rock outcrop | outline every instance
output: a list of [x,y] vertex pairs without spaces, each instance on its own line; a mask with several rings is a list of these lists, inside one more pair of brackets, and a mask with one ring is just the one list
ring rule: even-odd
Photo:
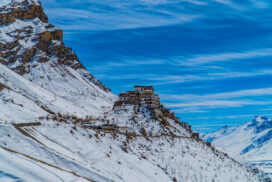
[[[18,2],[16,3],[11,4],[9,8],[0,8],[0,12],[5,12],[0,14],[0,26],[9,24],[15,22],[16,19],[24,20],[38,18],[42,21],[46,23],[48,23],[48,18],[45,14],[41,6],[42,5],[30,5],[28,1],[27,0],[19,4]],[[19,6],[19,8],[15,8],[18,6]]]
[[[18,74],[23,75],[30,73],[32,67],[38,65],[35,63],[46,63],[51,61],[53,65],[63,65],[68,66],[76,70],[86,70],[79,60],[76,54],[72,50],[72,49],[64,45],[63,40],[63,34],[62,30],[56,28],[48,22],[48,19],[43,10],[39,1],[26,0],[24,1],[13,1],[5,6],[0,7],[0,63],[7,65]],[[90,74],[85,72],[86,78],[93,82],[103,90],[107,92],[111,90],[108,88]]]

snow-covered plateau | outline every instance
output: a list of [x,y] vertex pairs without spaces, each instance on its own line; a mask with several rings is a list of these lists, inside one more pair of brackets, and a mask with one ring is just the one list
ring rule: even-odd
[[[117,98],[110,90],[87,71],[71,48],[65,46],[62,40],[62,31],[50,24],[38,0],[0,0],[0,181],[47,182],[56,182],[60,181],[75,182],[91,181],[102,182],[230,182],[253,182],[264,181],[246,167],[198,138],[192,137],[192,133],[183,128],[180,123],[166,117],[155,120],[150,115],[149,111],[145,108],[136,109],[131,104],[120,110],[113,110],[113,105]],[[90,125],[106,125],[116,124],[121,129],[115,130],[98,129]],[[88,125],[83,125],[85,121]]]

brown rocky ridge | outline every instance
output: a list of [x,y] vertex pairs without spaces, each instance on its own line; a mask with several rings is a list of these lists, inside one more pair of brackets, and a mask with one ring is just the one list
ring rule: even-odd
[[[19,74],[22,75],[30,73],[32,65],[32,62],[44,63],[52,61],[52,65],[67,65],[75,70],[80,69],[86,70],[86,68],[82,65],[77,56],[72,50],[72,49],[64,45],[63,40],[63,34],[62,30],[56,28],[48,22],[48,19],[44,12],[40,3],[38,5],[28,0],[26,0],[20,3],[14,2],[6,7],[0,8],[0,63],[7,65],[13,70]],[[105,91],[110,93],[110,89],[99,81],[92,75],[88,73],[84,76]],[[40,33],[34,28],[35,24],[41,24],[44,29]],[[18,22],[24,25],[17,28],[12,27],[13,24]],[[1,39],[1,34],[9,36],[9,40]],[[25,44],[32,44],[32,46],[25,46]],[[4,32],[5,26],[6,28],[5,32]]]

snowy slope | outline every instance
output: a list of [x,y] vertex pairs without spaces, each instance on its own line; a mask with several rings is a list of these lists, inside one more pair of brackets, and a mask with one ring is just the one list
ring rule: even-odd
[[[109,123],[132,128],[131,134],[100,131],[85,128],[69,119],[64,122],[48,119],[40,119],[41,116],[55,116],[39,106],[43,105],[50,110],[57,112],[64,113],[68,110],[73,110],[75,115],[79,116],[88,114],[76,106],[22,77],[5,66],[0,65],[0,83],[5,86],[0,92],[2,101],[0,109],[0,147],[2,152],[0,157],[3,161],[3,166],[0,165],[0,170],[4,179],[8,178],[21,180],[29,178],[41,182],[45,176],[52,176],[53,181],[60,179],[67,181],[87,179],[97,181],[120,181],[140,182],[171,181],[175,178],[179,181],[210,181],[214,180],[221,181],[227,180],[232,181],[259,181],[256,177],[245,168],[222,153],[218,152],[207,146],[202,142],[191,138],[189,133],[171,119],[167,119],[167,124],[151,119],[147,110],[143,108],[140,112],[134,110],[132,105],[123,110],[110,111],[103,117],[93,120],[94,125]],[[35,173],[35,178],[28,173],[31,167],[20,174],[15,173],[23,164],[40,166]],[[41,126],[22,127],[23,131],[15,127],[10,123],[29,123],[31,122],[41,122]],[[15,164],[11,159],[12,153],[4,149],[12,150],[24,159]],[[147,133],[146,138],[142,133],[142,127]],[[66,177],[75,173],[79,176]],[[44,167],[49,172],[43,173]],[[55,171],[56,166],[59,171]]]
[[203,135],[203,139],[210,142],[217,147],[219,147],[236,157],[240,158],[249,163],[256,164],[263,170],[267,173],[272,173],[272,164],[271,166],[272,157],[271,153],[272,147],[272,121],[264,116],[256,116],[253,120],[249,122],[242,125],[231,127],[226,126],[222,128],[215,132]]
[[[111,108],[116,98],[107,87],[97,80],[91,74],[87,72],[83,65],[79,61],[74,52],[63,44],[62,39],[62,31],[56,28],[47,21],[47,17],[40,8],[40,3],[31,0],[29,1],[16,1],[10,5],[8,1],[1,1],[2,6],[5,4],[9,6],[8,11],[0,11],[0,13],[7,21],[0,22],[1,29],[0,34],[0,62],[7,65],[10,68],[25,78],[47,90],[79,107],[83,110],[88,111],[95,117],[98,117]],[[13,20],[12,16],[16,16],[17,18]],[[22,16],[18,16],[21,12]]]
[[[80,128],[82,127],[71,124],[48,122],[40,126],[24,127],[23,129],[33,137],[33,138],[23,134],[11,125],[2,125],[0,128],[0,145],[10,149],[24,154],[40,160],[64,170],[73,171],[80,176],[96,181],[154,182],[161,181],[170,182],[175,178],[179,181],[192,181],[196,182],[201,181],[237,181],[241,182],[258,181],[257,177],[250,173],[240,164],[227,157],[222,153],[214,151],[203,143],[190,138],[178,138],[168,136],[160,137],[142,137],[144,136],[129,137],[125,135],[116,133],[98,132],[94,130]],[[3,170],[0,165],[0,170]],[[50,174],[53,171],[49,170]]]
[[[147,109],[143,108],[139,111],[128,105],[123,110],[112,110],[113,102],[117,99],[107,87],[97,80],[82,65],[73,51],[62,43],[62,32],[49,23],[38,1],[34,0],[1,0],[0,5],[0,140],[0,181],[66,181],[127,182],[177,182],[233,181],[242,182],[257,182],[261,180],[245,167],[202,141],[191,137],[192,133],[187,131],[178,123],[168,118],[152,119]],[[95,129],[92,125],[99,126],[111,123],[121,128],[117,130]],[[83,125],[81,121],[88,121],[89,127]]]
[[62,182],[63,180],[68,181],[89,181],[85,179],[77,177],[72,174],[55,168],[38,162],[37,161],[29,160],[28,158],[18,154],[14,154],[13,152],[10,152],[2,148],[0,148],[0,181],[7,182],[27,181],[30,182],[42,182],[47,181]]
[[37,121],[39,117],[44,117],[51,113],[47,110],[57,113],[68,114],[72,115],[73,114],[83,118],[88,115],[91,115],[92,111],[85,110],[81,108],[73,103],[60,97],[53,93],[33,83],[14,72],[5,66],[0,64],[0,83],[6,87],[0,92],[1,97],[0,102],[1,103],[0,112],[1,120],[9,123],[13,123],[32,122]]

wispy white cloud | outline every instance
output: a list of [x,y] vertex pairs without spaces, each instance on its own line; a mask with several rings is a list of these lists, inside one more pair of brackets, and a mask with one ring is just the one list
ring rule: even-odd
[[[227,67],[214,65],[210,64],[205,66],[205,64],[217,62],[219,61],[224,62],[232,61],[236,60],[248,62],[257,62],[252,58],[268,57],[266,56],[272,57],[272,48],[270,49],[261,49],[253,51],[249,51],[240,53],[229,53],[210,55],[200,55],[190,59],[183,58],[183,62],[177,58],[171,58],[167,60],[142,58],[134,59],[127,60],[122,58],[118,61],[113,61],[90,67],[88,67],[88,71],[92,72],[96,70],[103,70],[103,75],[107,76],[107,78],[113,80],[121,78],[126,78],[127,72],[124,76],[118,72],[118,76],[113,76],[114,71],[117,71],[124,68],[134,69],[135,70],[143,68],[148,70],[153,69],[153,66],[167,67],[167,69],[179,70],[182,72],[176,75],[169,73],[171,74],[160,74],[156,73],[148,72],[148,74],[139,74],[134,78],[148,81],[152,85],[162,85],[182,83],[192,82],[207,81],[226,79],[238,78],[255,77],[268,75],[272,75],[272,69],[266,68],[262,68],[256,69],[252,68],[243,72],[244,71],[238,71],[227,69]],[[182,71],[186,72],[183,75]]]
[[176,4],[184,2],[193,4],[198,5],[207,5],[207,2],[199,0],[141,0],[138,2],[145,4],[157,5],[160,4],[160,5],[163,4]]
[[[59,27],[65,30],[105,30],[128,29],[146,27],[167,26],[165,25],[181,24],[194,21],[196,19],[202,16],[201,14],[192,13],[187,13],[180,11],[173,11],[167,8],[158,8],[155,6],[163,5],[167,4],[171,6],[171,1],[125,1],[115,0],[111,1],[107,0],[103,1],[95,1],[91,0],[87,1],[80,0],[74,7],[67,8],[63,8],[60,6],[55,7],[53,6],[46,10],[46,11],[50,18],[57,21]],[[184,0],[178,2],[188,2],[200,5],[205,4],[195,0]],[[85,8],[81,8],[83,4],[87,4]],[[75,2],[68,1],[72,4]],[[57,1],[53,3],[58,4]]]
[[236,126],[239,124],[224,123],[226,124],[211,124],[197,125],[193,125],[193,130],[197,130],[203,132],[207,132],[207,131],[209,132],[215,130],[216,128],[220,128],[227,125],[230,126]]
[[[260,105],[268,105],[272,104],[272,100],[259,100],[254,97],[261,97],[269,95],[272,95],[272,88],[259,88],[261,89],[256,89],[242,90],[238,91],[203,95],[192,95],[190,94],[180,95],[162,94],[160,95],[163,100],[171,100],[176,102],[174,103],[166,103],[165,105],[170,108],[175,108],[176,113],[182,113],[185,111],[189,111],[199,113],[207,111],[207,109],[222,108],[226,108],[241,107],[251,105],[257,106]],[[239,116],[229,116],[229,118],[234,118]],[[249,97],[246,99],[244,98]],[[221,118],[216,118],[219,119]]]
[[[50,18],[51,19],[55,20],[59,27],[66,30],[110,30],[134,28],[146,27],[163,26],[193,22],[202,18],[208,18],[218,19],[213,15],[215,10],[224,8],[220,14],[220,18],[224,16],[235,19],[244,18],[254,20],[256,19],[256,13],[266,8],[271,8],[271,2],[262,0],[248,0],[246,6],[244,1],[239,2],[230,0],[210,0],[206,1],[202,0],[140,0],[136,1],[130,0],[125,1],[121,0],[105,0],[101,1],[93,0],[79,0],[75,1],[69,0],[66,1],[62,0],[47,0],[42,3],[46,5],[52,5],[45,9]],[[203,6],[203,11],[197,8]],[[217,4],[225,6],[219,8]],[[264,21],[258,16],[258,20]]]
[[[161,75],[149,73],[147,74],[128,74],[130,73],[124,74],[113,74],[112,69],[110,72],[101,74],[95,74],[99,79],[116,80],[135,80],[135,83],[125,85],[125,87],[132,87],[136,83],[140,81],[145,81],[145,84],[156,86],[182,83],[195,82],[203,82],[226,79],[239,78],[255,77],[260,76],[272,75],[272,70],[260,70],[253,72],[227,72],[209,73],[202,75],[193,74],[181,75]],[[215,98],[225,98],[238,97],[247,95],[248,96],[256,96],[257,94],[262,95],[266,94],[267,95],[272,95],[272,88],[264,88],[266,89],[261,89],[245,90],[234,92],[219,94],[215,94],[207,95],[204,97]],[[167,95],[163,94],[161,98],[167,98],[168,100],[175,99],[187,99],[185,98],[194,99],[199,99],[204,96],[188,95]],[[102,66],[96,66],[88,70],[91,72],[97,69],[106,69]],[[123,68],[125,66],[120,63]],[[120,65],[114,65],[119,67]],[[201,87],[198,88],[201,89]]]
[[179,83],[191,82],[202,81],[216,80],[233,78],[252,77],[268,75],[272,75],[272,70],[257,70],[259,71],[247,72],[227,72],[209,73],[205,74],[201,75],[202,74],[188,75],[182,75],[184,76],[174,75],[160,76],[147,78],[148,80],[152,80],[157,81],[159,82],[154,82],[150,84],[155,85],[161,85]]
[[51,15],[51,14],[55,14],[54,18],[64,17],[68,17],[75,20],[79,18],[88,18],[93,15],[92,14],[92,13],[86,10],[79,9],[65,8],[50,8],[52,9],[47,9],[46,12]]
[[232,52],[216,54],[207,54],[194,56],[194,57],[182,60],[182,59],[179,61],[175,63],[179,65],[194,66],[204,64],[209,64],[215,62],[231,61],[236,60],[249,59],[261,57],[271,57],[272,55],[272,48],[264,48],[266,49],[248,50],[250,51],[238,52]]
[[163,85],[181,83],[191,82],[202,81],[207,81],[225,79],[233,78],[252,77],[268,75],[272,75],[272,70],[256,70],[258,71],[248,72],[221,72],[215,73],[197,74],[176,75],[160,75],[150,74],[140,75],[136,78],[140,78],[148,81],[152,81],[148,84],[155,85]]
[[[252,118],[257,115],[259,114],[248,114],[246,115],[230,115],[224,116],[226,115],[222,116],[215,116],[199,117],[188,117],[185,119],[196,120],[212,120],[225,119],[223,120],[230,119],[235,119],[239,118],[237,119],[244,118]],[[202,126],[222,126],[227,125],[225,124],[210,124],[208,125],[195,125],[195,127]],[[267,116],[272,115],[272,114],[264,114]],[[237,124],[226,124],[228,125],[235,125]]]
[[246,100],[210,100],[206,101],[199,101],[183,103],[166,103],[165,105],[170,108],[183,107],[196,107],[213,108],[218,108],[237,107],[241,107],[247,105],[267,105],[272,104],[272,101],[264,101]]
[[198,107],[187,107],[189,108],[185,108],[173,109],[172,111],[175,113],[206,113],[207,111]]
[[205,101],[213,99],[229,99],[249,97],[264,96],[272,95],[272,88],[258,88],[260,89],[255,89],[241,90],[237,91],[220,93],[203,95],[195,95],[191,94],[179,95],[165,94],[161,94],[161,97],[164,99],[170,100],[181,101],[193,101],[191,100],[200,101]]
[[[194,127],[206,127],[219,126],[226,126],[224,125],[235,126],[239,124],[231,124],[225,123],[227,124],[210,124],[198,125],[194,125]],[[197,119],[199,119],[198,117]]]

